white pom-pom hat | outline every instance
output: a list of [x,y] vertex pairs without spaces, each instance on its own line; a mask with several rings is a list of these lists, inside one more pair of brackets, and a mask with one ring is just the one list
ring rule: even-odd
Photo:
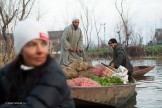
[[14,45],[17,56],[18,55],[23,47],[29,42],[35,39],[42,39],[48,41],[49,41],[49,37],[47,31],[37,22],[36,21],[24,20],[25,21],[21,21],[17,24],[13,33],[14,39]]

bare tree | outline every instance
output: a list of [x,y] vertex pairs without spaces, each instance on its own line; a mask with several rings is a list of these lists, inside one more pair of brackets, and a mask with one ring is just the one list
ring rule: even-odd
[[93,16],[94,20],[94,25],[97,37],[98,43],[98,49],[100,46],[99,42],[100,44],[100,38],[99,34],[101,29],[101,23],[99,27],[97,25],[98,20],[96,20],[95,15],[93,15],[94,17]]
[[118,34],[119,42],[121,45],[122,43],[122,39],[121,35],[122,25],[121,20],[120,22],[116,24],[115,30],[116,31],[114,32]]
[[35,15],[36,21],[40,21],[42,17],[45,13],[46,12],[42,12],[40,6],[40,2],[37,3],[37,8],[35,14],[36,12],[36,17]]
[[91,10],[90,7],[87,5],[86,4],[83,0],[79,0],[80,3],[83,10],[83,14],[81,14],[81,20],[84,34],[85,38],[85,46],[86,46],[85,50],[87,51],[89,49],[91,41],[91,36],[94,25],[93,18],[94,7],[93,6]]
[[120,16],[122,24],[122,29],[124,30],[120,31],[119,30],[120,34],[122,31],[125,36],[126,46],[128,46],[129,40],[132,33],[132,30],[133,26],[132,28],[131,23],[129,17],[129,8],[127,9],[125,9],[123,5],[124,1],[125,0],[121,0],[120,3],[120,7],[118,4],[118,0],[116,0],[115,3],[115,7],[117,10]]
[[143,37],[141,36],[141,32],[139,30],[138,33],[133,33],[131,39],[131,45],[136,46],[141,46],[143,42]]
[[35,0],[19,0],[20,2],[19,6],[20,4],[20,10],[18,14],[20,14],[19,20],[21,20],[26,19],[29,15],[32,9],[35,2]]
[[21,20],[26,19],[29,15],[32,9],[35,2],[35,0],[0,0],[0,28],[1,34],[0,32],[2,38],[1,42],[5,43],[4,44],[3,52],[1,52],[1,54],[3,58],[2,60],[4,64],[10,61],[14,56],[13,47],[13,43],[12,38],[10,32],[10,28],[12,28],[16,22],[17,20]]

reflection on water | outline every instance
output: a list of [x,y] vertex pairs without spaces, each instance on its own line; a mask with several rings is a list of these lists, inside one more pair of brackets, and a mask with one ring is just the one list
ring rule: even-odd
[[[154,59],[141,59],[139,60],[133,60],[130,62],[134,65],[132,66],[144,65],[148,65],[150,66],[155,65],[155,68],[149,72],[147,73],[142,77],[136,78],[137,82],[136,89],[136,93],[129,99],[127,103],[122,106],[122,108],[162,108],[162,75],[162,60]],[[110,61],[108,60],[97,60],[92,62],[93,65],[100,64],[102,63],[100,62],[106,63],[104,64],[109,64]]]
[[135,78],[136,80],[141,81],[145,80],[146,81],[153,81],[154,80],[154,76],[143,76]]

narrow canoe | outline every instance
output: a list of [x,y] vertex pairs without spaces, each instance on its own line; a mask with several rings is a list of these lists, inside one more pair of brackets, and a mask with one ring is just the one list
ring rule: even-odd
[[156,65],[152,66],[134,66],[133,69],[133,77],[138,77],[142,76],[152,70],[155,66]]
[[72,97],[73,97],[76,104],[79,105],[83,105],[98,104],[111,106],[118,107],[125,103],[134,93],[135,91],[136,83],[135,79],[132,78],[132,79],[131,83],[120,85],[107,86],[95,87],[84,87],[78,86],[72,87]]

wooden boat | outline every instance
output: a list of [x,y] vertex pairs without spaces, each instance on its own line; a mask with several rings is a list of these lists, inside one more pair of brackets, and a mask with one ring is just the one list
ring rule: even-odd
[[[131,76],[136,77],[140,77],[152,70],[155,66],[156,65],[152,66],[134,66],[133,69],[133,75]],[[103,65],[111,69],[112,67],[109,66],[103,63],[100,63]]]
[[138,77],[142,76],[152,70],[155,66],[156,65],[152,66],[134,66],[133,69],[133,77]]
[[134,93],[135,91],[136,83],[135,79],[132,78],[132,79],[131,83],[120,85],[107,86],[95,87],[84,87],[78,86],[72,87],[72,97],[73,97],[75,102],[77,106],[80,105],[92,105],[97,104],[111,106],[118,107],[125,103]]

